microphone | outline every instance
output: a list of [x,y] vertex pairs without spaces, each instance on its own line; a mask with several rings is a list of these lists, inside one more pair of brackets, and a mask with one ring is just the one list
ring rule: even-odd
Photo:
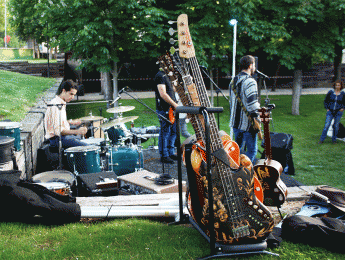
[[[118,96],[118,97],[113,100],[110,104],[111,105],[112,105],[120,99],[121,99],[121,96]],[[118,93],[118,95],[119,95],[124,91],[126,87],[122,88]]]
[[122,98],[119,96],[113,100],[110,104],[111,105],[112,105],[120,99]]
[[264,74],[258,70],[256,70],[257,73],[264,77],[268,78],[270,77]]

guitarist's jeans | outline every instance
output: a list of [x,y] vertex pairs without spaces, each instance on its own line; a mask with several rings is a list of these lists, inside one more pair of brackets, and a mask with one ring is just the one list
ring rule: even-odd
[[334,120],[333,127],[332,142],[335,142],[338,132],[339,127],[339,123],[343,114],[343,112],[341,111],[339,111],[335,114],[334,115],[331,111],[327,111],[325,125],[321,136],[320,141],[323,142],[327,136],[327,133],[332,121],[333,118]]
[[[243,153],[248,156],[248,157],[254,165],[258,148],[257,141],[257,133],[253,133],[246,131],[241,130],[234,128],[233,129],[233,130],[235,138],[235,142],[238,144],[241,151],[241,155]],[[246,152],[244,152],[245,146],[246,148]]]
[[[158,141],[159,152],[161,157],[167,157],[175,154],[175,150],[176,130],[176,122],[172,125],[168,122],[164,120],[159,117],[160,127],[160,129]],[[161,111],[157,110],[156,112],[166,118],[167,118],[167,113],[169,112]]]

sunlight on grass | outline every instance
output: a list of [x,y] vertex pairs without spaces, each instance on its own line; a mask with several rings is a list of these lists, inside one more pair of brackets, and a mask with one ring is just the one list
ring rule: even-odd
[[38,97],[40,97],[43,92],[44,91],[52,87],[56,81],[56,79],[50,78],[35,77],[17,73],[5,71],[0,71],[0,120],[8,119],[14,121],[21,121],[25,117],[25,113],[28,111],[31,106],[35,105]]

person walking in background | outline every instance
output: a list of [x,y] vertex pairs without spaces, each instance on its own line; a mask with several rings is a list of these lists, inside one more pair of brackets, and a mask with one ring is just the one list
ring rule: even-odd
[[322,144],[327,136],[328,130],[333,120],[332,142],[336,144],[337,133],[338,135],[339,124],[345,108],[345,94],[343,90],[343,85],[340,79],[334,82],[334,89],[329,91],[326,96],[324,102],[324,106],[327,111],[326,116],[325,124],[318,144]]

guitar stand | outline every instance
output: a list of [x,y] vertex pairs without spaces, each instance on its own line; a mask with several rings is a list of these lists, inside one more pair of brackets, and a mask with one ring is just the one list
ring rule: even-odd
[[[259,254],[268,254],[276,256],[280,255],[264,250],[267,248],[267,244],[266,240],[262,241],[258,243],[250,244],[228,245],[215,242],[215,228],[209,228],[210,234],[208,237],[205,233],[194,220],[191,216],[187,216],[183,214],[182,184],[181,153],[181,149],[179,147],[178,151],[178,179],[180,220],[174,224],[184,224],[188,220],[205,239],[210,245],[211,255],[198,259],[209,259],[236,256]],[[203,115],[205,124],[206,148],[207,180],[211,180],[211,157],[210,150],[211,152],[210,141],[210,124],[208,114],[208,112],[213,113],[219,113],[223,111],[223,108],[190,107],[178,106],[175,111],[177,124],[179,121],[179,113],[199,114]],[[209,206],[209,213],[210,217],[209,222],[210,227],[214,227],[214,211],[213,207]],[[209,205],[213,205],[214,198],[212,193],[209,193]],[[212,181],[208,181],[208,190],[212,192]],[[177,127],[178,148],[180,145],[180,141],[179,130]]]

